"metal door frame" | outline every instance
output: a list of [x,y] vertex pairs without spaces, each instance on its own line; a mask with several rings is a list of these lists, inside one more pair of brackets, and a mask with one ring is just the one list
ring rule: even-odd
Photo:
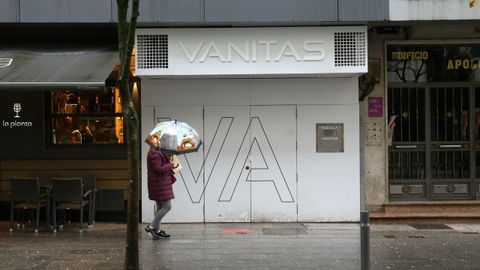
[[[460,199],[467,200],[476,200],[480,199],[480,181],[476,167],[477,161],[477,156],[480,152],[480,149],[476,150],[477,145],[480,141],[475,133],[476,114],[475,94],[480,94],[480,83],[465,83],[388,83],[387,96],[389,103],[390,101],[389,93],[393,88],[410,89],[424,89],[424,105],[420,104],[419,107],[423,106],[424,119],[424,141],[420,141],[409,143],[393,143],[388,148],[388,163],[389,171],[393,166],[390,159],[397,152],[399,157],[402,153],[406,153],[408,158],[417,150],[417,160],[419,152],[424,154],[424,178],[410,179],[391,179],[391,172],[388,173],[389,199],[393,201],[397,200],[456,200]],[[440,141],[433,142],[431,130],[432,126],[431,100],[433,88],[468,88],[468,127],[469,141],[462,144],[469,146],[461,149],[467,149],[469,160],[468,191],[468,195],[464,196],[455,196],[449,195],[441,196],[433,194],[434,185],[456,181],[432,177],[432,153],[436,152],[441,153],[440,146],[435,150],[434,144],[441,145]],[[410,195],[411,188],[416,187],[424,185],[423,193]],[[447,141],[443,142],[446,148],[450,147]],[[401,192],[406,194],[398,194],[398,189],[401,185]],[[396,189],[395,194],[391,193],[394,187]],[[449,149],[442,150],[447,153]],[[422,144],[424,147],[417,147]],[[386,109],[390,112],[390,108]],[[460,150],[460,156],[462,151]]]

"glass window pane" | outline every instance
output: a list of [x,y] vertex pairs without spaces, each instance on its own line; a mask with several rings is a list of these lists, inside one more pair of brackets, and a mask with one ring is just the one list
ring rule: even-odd
[[51,120],[50,141],[52,145],[95,144],[124,144],[123,123],[123,116],[120,97],[118,88],[108,87],[105,91],[55,91],[51,92]]
[[123,117],[83,117],[61,116],[55,116],[52,121],[53,133],[52,143],[55,144],[124,144],[123,125]]
[[55,114],[60,113],[60,114],[64,113],[68,114],[77,113],[120,113],[122,112],[118,89],[110,87],[105,91],[56,91],[52,92],[52,105],[51,112]]

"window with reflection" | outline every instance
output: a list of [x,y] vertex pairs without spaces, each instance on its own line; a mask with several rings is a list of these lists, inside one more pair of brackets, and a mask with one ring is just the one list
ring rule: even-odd
[[114,87],[108,87],[103,91],[95,91],[91,90],[77,91],[52,91],[50,94],[50,103],[51,107],[50,114],[51,121],[50,130],[50,139],[51,145],[82,145],[86,144],[101,145],[115,145],[124,143],[124,134],[123,129],[124,125],[122,108],[118,89]]

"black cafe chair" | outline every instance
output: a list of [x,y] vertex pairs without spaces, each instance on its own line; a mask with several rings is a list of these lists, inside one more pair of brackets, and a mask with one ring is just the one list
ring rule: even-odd
[[96,210],[96,199],[98,190],[96,187],[96,175],[91,173],[72,173],[68,176],[71,177],[81,177],[83,181],[84,187],[83,185],[83,189],[86,195],[85,194],[85,199],[89,199],[89,219],[88,224],[92,226],[95,222]]
[[[52,178],[53,190],[54,193],[53,198],[53,214],[54,232],[58,231],[57,230],[57,211],[62,211],[64,218],[66,210],[79,210],[80,214],[80,232],[84,231],[83,230],[83,217],[84,207],[89,204],[89,200],[84,199],[89,195],[89,191],[84,192],[84,186],[83,181],[81,177],[71,177],[69,178]],[[90,211],[88,215],[91,215]],[[65,221],[65,218],[62,219]]]
[[13,232],[14,214],[15,210],[19,210],[20,209],[24,211],[30,209],[36,209],[35,232],[38,233],[40,215],[40,211],[42,208],[46,208],[46,215],[47,225],[49,222],[49,216],[50,212],[48,200],[49,199],[48,192],[41,189],[38,177],[15,177],[10,179],[11,187],[11,206],[10,227],[10,231]]
[[51,186],[51,178],[53,177],[57,177],[57,176],[49,172],[35,172],[31,174],[30,177],[37,177],[39,180],[40,181],[40,185],[47,185]]

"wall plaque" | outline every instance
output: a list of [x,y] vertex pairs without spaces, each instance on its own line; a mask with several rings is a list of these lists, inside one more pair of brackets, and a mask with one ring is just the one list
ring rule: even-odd
[[344,130],[343,132],[344,124],[342,123],[316,123],[316,152],[344,152]]
[[369,97],[368,100],[368,117],[375,118],[382,118],[383,116],[383,97]]

